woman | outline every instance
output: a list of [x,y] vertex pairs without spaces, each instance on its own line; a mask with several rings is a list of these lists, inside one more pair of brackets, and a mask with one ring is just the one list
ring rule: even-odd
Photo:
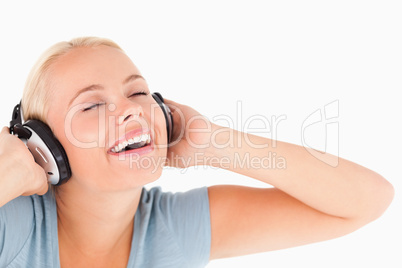
[[[48,124],[66,151],[72,171],[72,177],[68,182],[49,191],[45,171],[36,164],[23,142],[3,128],[0,137],[0,266],[7,267],[204,267],[210,260],[292,247],[338,237],[351,232],[378,218],[389,205],[393,197],[393,187],[380,175],[366,168],[341,158],[335,168],[311,156],[303,147],[279,141],[272,147],[272,140],[221,127],[208,121],[192,108],[169,100],[165,101],[172,109],[174,123],[173,143],[167,146],[166,124],[161,109],[155,109],[155,101],[138,69],[118,46],[110,40],[89,37],[56,44],[41,57],[28,78],[22,101],[25,119],[38,119]],[[201,164],[223,168],[267,183],[267,189],[222,185],[202,188],[175,194],[161,192],[160,188],[145,190],[143,186],[160,178],[163,165],[158,165],[160,158],[167,165],[181,168]],[[286,169],[268,169],[254,162],[253,167],[235,165],[235,158],[263,159],[270,152],[282,156],[286,161]],[[144,136],[148,145],[141,149],[124,150],[124,141]],[[202,154],[204,162],[197,161]]]

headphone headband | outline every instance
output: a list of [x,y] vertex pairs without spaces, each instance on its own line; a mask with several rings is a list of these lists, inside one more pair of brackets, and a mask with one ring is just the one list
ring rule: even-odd
[[14,126],[18,124],[22,125],[23,118],[22,117],[21,105],[21,101],[14,107],[12,115],[12,120],[10,122],[10,130],[12,134],[14,130]]

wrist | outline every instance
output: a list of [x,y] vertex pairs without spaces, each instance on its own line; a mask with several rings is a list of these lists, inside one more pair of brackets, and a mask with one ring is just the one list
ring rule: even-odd
[[17,197],[23,194],[24,190],[23,180],[20,175],[20,171],[16,170],[14,166],[9,163],[13,161],[10,157],[6,157],[0,156],[0,162],[2,163],[2,167],[0,171],[0,199],[0,207],[5,204]]
[[205,151],[205,156],[207,165],[215,167],[225,168],[230,163],[231,159],[231,151],[235,148],[234,139],[237,131],[228,127],[223,127],[212,123],[210,141],[208,146]]

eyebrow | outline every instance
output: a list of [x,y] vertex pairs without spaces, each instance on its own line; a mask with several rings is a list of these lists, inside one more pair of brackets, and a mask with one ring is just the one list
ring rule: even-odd
[[[70,106],[72,103],[77,97],[83,93],[90,91],[101,90],[105,89],[104,88],[102,85],[98,84],[92,84],[92,85],[85,87],[77,91],[77,92],[74,96],[70,101],[68,106]],[[133,81],[138,80],[136,79],[141,79],[145,80],[145,78],[138,74],[133,74],[124,79],[122,83],[124,85]]]
[[133,74],[129,76],[123,81],[123,85],[124,85],[137,79],[143,79],[145,82],[145,78],[138,74]]

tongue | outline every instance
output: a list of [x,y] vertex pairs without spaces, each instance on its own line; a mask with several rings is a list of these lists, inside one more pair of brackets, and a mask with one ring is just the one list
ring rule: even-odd
[[144,146],[146,143],[146,141],[142,141],[142,142],[131,144],[125,147],[122,151],[122,152],[125,151],[126,151],[139,148]]

